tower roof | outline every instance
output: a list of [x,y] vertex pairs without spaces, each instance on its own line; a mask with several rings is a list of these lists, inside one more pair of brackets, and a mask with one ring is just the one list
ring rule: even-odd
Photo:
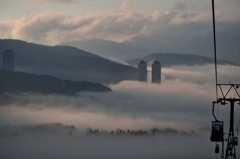
[[160,62],[156,60],[152,63],[155,64],[160,64]]
[[138,63],[141,64],[146,64],[146,62],[142,60]]

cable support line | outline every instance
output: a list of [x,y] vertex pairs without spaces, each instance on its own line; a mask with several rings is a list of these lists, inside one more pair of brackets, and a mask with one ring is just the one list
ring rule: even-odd
[[[221,102],[221,100],[225,101],[229,95],[230,91],[232,91],[236,94],[234,95],[237,95],[237,98],[240,99],[240,95],[237,89],[239,88],[240,84],[217,84],[217,85],[219,88],[222,98],[219,98],[217,102],[217,103],[220,102]],[[222,87],[223,86],[229,86],[229,90],[228,88],[227,92],[224,93]]]
[[213,24],[213,31],[214,45],[214,51],[215,65],[215,73],[216,87],[216,97],[218,100],[218,95],[217,86],[218,82],[217,77],[217,61],[216,46],[216,38],[215,23],[215,11],[214,7],[215,9],[214,4],[214,0],[212,0],[212,10]]
[[213,102],[212,109],[212,114],[215,119],[215,121],[219,121],[218,120],[214,113],[215,102]]
[[[240,95],[238,91],[237,90],[240,86],[240,84],[230,84],[232,83],[226,84],[218,84],[218,80],[217,59],[216,39],[215,18],[214,0],[212,0],[212,8],[213,28],[213,32],[214,48],[215,68],[216,89],[216,101],[213,102],[212,110],[212,114],[216,121],[212,121],[212,131],[210,139],[213,142],[222,142],[222,150],[221,159],[223,159],[224,157],[224,141],[228,142],[227,143],[226,151],[225,152],[225,159],[236,159],[236,151],[235,146],[239,145],[238,144],[238,139],[234,134],[234,106],[237,102],[240,106]],[[218,120],[218,102],[222,105],[230,104],[230,123],[228,136],[225,140],[224,133],[224,122]],[[219,153],[219,146],[218,143],[215,147],[215,153]],[[217,105],[217,115],[216,117],[214,111],[215,105],[216,103]],[[234,92],[234,96],[233,98],[231,94],[233,92]],[[224,88],[229,87],[227,90]],[[218,94],[218,91],[220,91],[220,94]],[[235,98],[235,94],[237,97],[239,98]],[[237,135],[238,133],[238,128],[237,130]],[[224,89],[222,87],[223,85]]]
[[[215,80],[216,86],[216,101],[218,101],[218,90],[217,83],[218,85],[217,74],[217,61],[216,46],[216,38],[215,23],[215,13],[214,0],[212,0],[212,10],[213,24],[213,31],[214,45],[214,52],[215,66],[215,78],[216,82]],[[217,118],[218,116],[218,102],[217,104]]]

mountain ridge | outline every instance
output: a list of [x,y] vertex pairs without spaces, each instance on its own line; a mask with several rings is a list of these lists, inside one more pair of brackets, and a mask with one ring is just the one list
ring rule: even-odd
[[71,95],[75,95],[76,93],[88,91],[93,92],[102,92],[111,91],[111,89],[110,88],[99,83],[95,83],[84,81],[75,81],[65,80],[51,76],[47,75],[39,75],[20,72],[10,71],[5,71],[0,69],[0,94],[11,93],[26,93],[30,92],[35,93],[52,94]]
[[[162,67],[167,67],[183,65],[191,66],[196,65],[214,64],[214,59],[201,55],[184,54],[174,53],[153,53],[141,58],[131,59],[124,62],[126,62],[131,65],[133,66],[137,66],[138,63],[142,60],[148,63],[152,61],[157,60],[161,63]],[[227,64],[231,65],[235,65],[238,66],[235,63],[227,60],[218,60],[218,64],[224,65]]]
[[[123,80],[129,80],[136,79],[136,68],[128,65],[124,65],[110,60],[102,57],[74,47],[68,46],[46,46],[32,43],[28,43],[24,41],[19,40],[5,39],[0,39],[0,52],[2,52],[6,49],[10,49],[14,51],[15,55],[15,62],[16,70],[23,72],[41,74],[54,76],[59,78],[72,80],[77,81],[87,81],[105,83],[115,83],[119,82]],[[0,65],[2,60],[0,55]]]

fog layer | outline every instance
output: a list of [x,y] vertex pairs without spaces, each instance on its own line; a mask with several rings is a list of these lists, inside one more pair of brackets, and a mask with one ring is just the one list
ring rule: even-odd
[[[167,69],[162,69],[162,84],[143,83],[135,81],[126,81],[110,86],[113,90],[112,92],[102,93],[80,93],[76,96],[48,95],[42,95],[29,93],[14,95],[6,95],[1,97],[0,116],[0,125],[12,125],[19,126],[32,124],[51,123],[61,123],[75,126],[78,130],[77,134],[73,133],[73,137],[68,137],[68,132],[64,135],[48,136],[31,135],[12,137],[0,137],[0,156],[7,159],[24,158],[49,159],[74,158],[120,158],[138,159],[141,158],[147,159],[152,158],[165,158],[172,159],[178,157],[187,159],[194,158],[214,158],[214,143],[209,142],[209,129],[213,117],[211,113],[212,107],[212,101],[216,100],[215,90],[214,65],[188,67],[184,66]],[[165,128],[169,128],[176,129],[180,132],[194,130],[197,135],[193,137],[175,136],[141,137],[133,137],[129,136],[117,137],[103,136],[93,137],[85,136],[84,133],[87,127],[97,129],[110,131],[118,128],[134,130],[138,129]],[[219,79],[222,83],[239,81],[239,68],[234,68],[231,66],[221,66],[219,69]],[[220,120],[225,120],[225,132],[228,128],[229,118],[229,106],[218,106],[217,114]],[[235,114],[235,121],[239,120],[239,107],[236,107]],[[234,97],[234,93],[230,91],[230,96]]]

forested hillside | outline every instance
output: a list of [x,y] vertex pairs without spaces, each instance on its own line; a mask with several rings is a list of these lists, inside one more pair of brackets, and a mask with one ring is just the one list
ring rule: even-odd
[[47,75],[38,75],[19,72],[13,72],[0,70],[0,94],[7,93],[14,93],[31,92],[49,94],[56,94],[73,95],[79,92],[87,91],[96,92],[101,92],[108,91],[112,90],[110,88],[99,83],[88,82],[84,81],[78,82],[77,80],[76,82],[68,80],[65,80]]

